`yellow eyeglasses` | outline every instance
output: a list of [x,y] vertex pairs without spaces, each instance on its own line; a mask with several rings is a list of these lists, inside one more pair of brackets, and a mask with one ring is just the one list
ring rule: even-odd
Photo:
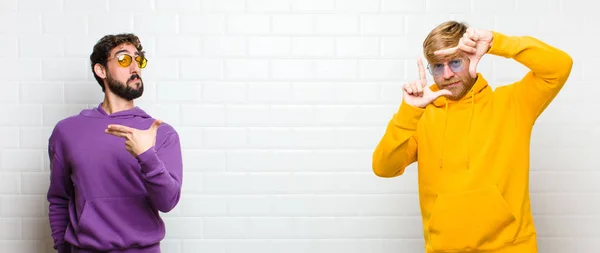
[[[133,59],[131,55],[126,54],[122,54],[118,56],[114,59],[117,59],[119,65],[123,67],[129,67],[132,62]],[[135,60],[138,66],[138,67],[142,69],[146,67],[147,63],[147,59],[144,57],[138,55],[138,56],[135,57]]]

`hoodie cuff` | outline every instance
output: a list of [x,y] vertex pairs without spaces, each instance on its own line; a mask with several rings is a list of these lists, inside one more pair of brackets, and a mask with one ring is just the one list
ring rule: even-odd
[[424,108],[420,108],[412,106],[404,102],[404,99],[401,104],[397,113],[395,114],[393,119],[396,125],[401,128],[411,130],[416,130],[419,121],[421,117],[425,110]]
[[164,164],[163,163],[158,156],[156,149],[152,146],[151,148],[136,157],[141,166],[141,172],[146,176],[151,176],[155,174],[158,174],[164,168]]
[[56,246],[55,249],[56,249],[58,253],[71,253],[71,249],[70,244],[66,243],[62,243],[62,244]]

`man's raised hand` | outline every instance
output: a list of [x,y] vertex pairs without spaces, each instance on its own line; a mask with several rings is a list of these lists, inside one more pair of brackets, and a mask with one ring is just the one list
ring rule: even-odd
[[443,89],[438,91],[433,91],[427,87],[426,73],[425,68],[421,59],[419,58],[417,61],[419,72],[419,79],[404,84],[403,89],[403,100],[408,104],[415,107],[423,108],[439,97],[445,95],[451,95],[452,93],[448,90]]
[[467,31],[463,35],[459,41],[457,46],[451,48],[439,50],[433,53],[436,55],[448,55],[453,54],[460,50],[465,53],[469,59],[470,63],[469,70],[471,77],[476,77],[476,69],[478,64],[481,59],[489,50],[491,46],[493,39],[493,33],[487,30],[471,28],[467,28]]

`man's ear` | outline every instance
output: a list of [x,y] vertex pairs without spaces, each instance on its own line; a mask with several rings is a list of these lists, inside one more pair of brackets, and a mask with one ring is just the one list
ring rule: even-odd
[[106,72],[105,67],[98,63],[97,62],[94,66],[94,70],[95,74],[101,78],[106,78]]

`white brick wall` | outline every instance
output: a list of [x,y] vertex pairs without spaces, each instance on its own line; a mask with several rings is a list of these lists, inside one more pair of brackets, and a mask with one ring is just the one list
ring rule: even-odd
[[[36,253],[52,252],[45,195],[48,183],[47,138],[56,121],[99,103],[102,95],[86,63],[94,42],[105,33],[135,32],[140,36],[151,60],[144,74],[148,87],[139,104],[152,114],[173,124],[182,135],[185,168],[184,191],[180,206],[164,216],[168,225],[164,253],[220,253],[423,252],[415,167],[409,168],[404,176],[393,179],[377,178],[370,170],[371,153],[400,102],[402,82],[417,77],[415,58],[421,54],[421,42],[432,26],[454,17],[476,26],[514,35],[534,35],[569,52],[575,59],[572,75],[564,90],[541,117],[533,132],[532,151],[531,195],[536,224],[539,232],[540,253],[595,252],[600,246],[600,199],[598,145],[600,135],[596,75],[600,51],[595,49],[599,19],[595,10],[582,1],[538,0],[495,1],[321,0],[146,0],[129,1],[99,0],[84,3],[77,0],[0,0],[0,213],[0,252]],[[488,56],[479,67],[494,85],[518,79],[526,70],[514,61]]]

